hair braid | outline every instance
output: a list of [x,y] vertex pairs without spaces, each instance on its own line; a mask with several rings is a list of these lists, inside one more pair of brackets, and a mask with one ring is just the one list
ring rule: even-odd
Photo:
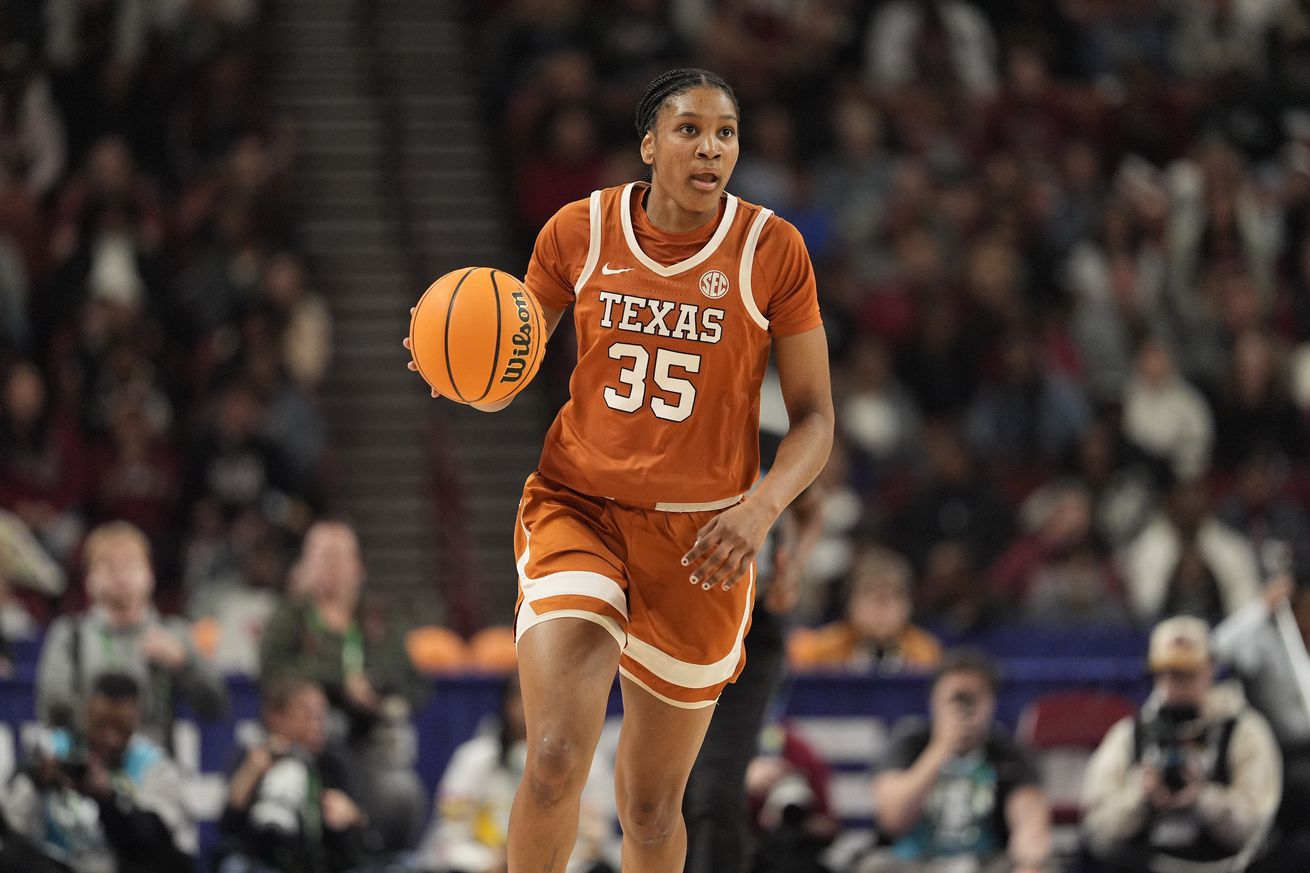
[[734,92],[724,79],[715,73],[697,68],[680,68],[664,72],[649,83],[637,105],[635,122],[639,136],[644,136],[653,126],[660,110],[668,99],[697,87],[711,87],[719,89],[730,99],[739,114],[740,108]]

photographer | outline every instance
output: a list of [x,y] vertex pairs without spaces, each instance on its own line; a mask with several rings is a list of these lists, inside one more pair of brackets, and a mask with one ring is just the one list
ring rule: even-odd
[[1281,762],[1267,721],[1248,705],[1236,685],[1215,686],[1207,624],[1196,617],[1174,617],[1159,624],[1152,633],[1148,661],[1155,678],[1155,689],[1140,713],[1112,728],[1091,760],[1084,785],[1084,829],[1089,847],[1107,871],[1164,873],[1236,873],[1243,870],[1262,843],[1281,796]]
[[965,869],[1033,873],[1045,870],[1050,850],[1051,815],[1036,766],[995,721],[997,676],[991,663],[980,654],[959,650],[944,657],[931,692],[931,725],[918,719],[897,726],[886,759],[886,768],[873,780],[874,812],[880,835],[891,840],[891,849],[875,853],[856,868],[859,873],[932,873]]
[[228,798],[218,826],[224,840],[224,859],[217,868],[220,873],[333,873],[357,866],[362,858],[364,815],[355,799],[358,795],[344,761],[327,748],[328,703],[322,690],[310,680],[289,677],[273,682],[264,696],[264,719],[268,734],[266,742],[249,748],[230,779]]
[[48,745],[34,762],[14,777],[3,800],[5,818],[14,831],[36,842],[47,857],[67,864],[77,873],[150,873],[194,870],[198,831],[184,809],[181,773],[161,748],[139,733],[141,721],[140,691],[134,679],[124,674],[106,673],[96,678],[84,708],[85,740],[80,742],[64,729],[51,732]]

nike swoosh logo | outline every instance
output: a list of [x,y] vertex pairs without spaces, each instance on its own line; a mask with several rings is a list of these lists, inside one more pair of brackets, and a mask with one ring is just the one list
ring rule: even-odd
[[632,270],[634,268],[628,268],[610,269],[607,261],[602,267],[602,275],[614,275],[624,273]]

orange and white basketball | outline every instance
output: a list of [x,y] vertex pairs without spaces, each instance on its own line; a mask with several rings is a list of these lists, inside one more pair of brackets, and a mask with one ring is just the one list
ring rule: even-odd
[[465,267],[446,274],[431,285],[419,300],[411,319],[410,336],[411,353],[421,375],[439,394],[462,403],[493,403],[511,397],[528,384],[536,374],[544,352],[544,316],[534,296],[513,275],[488,267]]

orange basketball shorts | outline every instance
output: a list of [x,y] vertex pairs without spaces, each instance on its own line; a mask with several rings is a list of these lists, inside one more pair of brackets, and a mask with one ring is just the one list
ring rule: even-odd
[[515,641],[536,624],[559,618],[580,618],[603,626],[620,645],[620,673],[669,705],[694,709],[714,704],[725,685],[737,678],[745,664],[744,638],[749,628],[755,583],[754,566],[726,592],[719,586],[707,591],[689,582],[690,569],[681,565],[681,557],[693,547],[699,530],[721,510],[673,512],[639,508],[585,495],[535,473],[526,481],[515,532],[519,590],[515,623]]

